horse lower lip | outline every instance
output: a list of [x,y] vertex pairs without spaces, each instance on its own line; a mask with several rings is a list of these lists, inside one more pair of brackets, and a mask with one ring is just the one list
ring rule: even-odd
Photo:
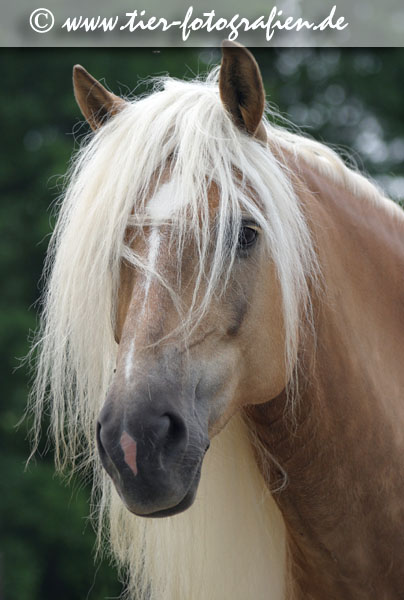
[[155,518],[164,518],[169,516],[173,516],[180,513],[184,511],[191,506],[194,500],[194,495],[190,493],[189,489],[187,493],[184,497],[180,502],[173,507],[156,511],[146,514],[142,514],[136,513],[138,517]]
[[203,455],[191,479],[189,486],[180,501],[172,505],[148,512],[140,511],[134,506],[133,506],[124,498],[122,493],[118,491],[119,494],[128,510],[137,516],[149,518],[160,518],[174,515],[184,511],[191,506],[194,500],[201,473],[203,457]]

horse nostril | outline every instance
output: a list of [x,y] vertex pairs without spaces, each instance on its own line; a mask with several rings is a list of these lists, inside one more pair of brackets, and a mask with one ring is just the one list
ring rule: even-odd
[[97,422],[96,429],[96,439],[99,455],[100,453],[101,460],[104,462],[106,460],[107,456],[106,450],[105,450],[101,440],[101,424],[98,420]]
[[[104,445],[106,440],[102,441],[102,426],[100,421],[97,421],[96,430],[96,439],[99,457],[104,468],[114,482],[118,481],[120,477],[119,472],[114,462],[114,457],[107,451],[108,445],[106,446]],[[104,439],[105,437],[105,430],[104,432]]]
[[[165,437],[163,444],[166,449],[173,448],[180,445],[187,440],[187,429],[184,420],[179,416],[173,413],[164,413],[160,419],[160,423],[165,422],[165,429],[166,429],[164,437]],[[163,440],[162,436],[160,439]]]

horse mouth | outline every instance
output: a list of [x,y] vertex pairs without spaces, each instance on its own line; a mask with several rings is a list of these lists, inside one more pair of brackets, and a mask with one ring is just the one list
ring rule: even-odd
[[[168,500],[166,505],[163,497],[153,500],[154,492],[157,490],[153,484],[152,489],[143,488],[143,493],[139,494],[139,490],[136,489],[136,477],[125,467],[121,470],[108,455],[104,448],[99,435],[99,427],[97,427],[97,440],[98,448],[102,464],[111,479],[118,494],[128,511],[139,517],[150,518],[162,518],[172,516],[180,513],[188,509],[194,502],[200,479],[203,460],[206,453],[209,447],[209,443],[202,452],[202,454],[191,472],[188,485],[184,485],[185,493],[183,489],[178,501]],[[151,510],[147,510],[147,503],[151,504]],[[157,508],[160,503],[163,508]]]
[[148,413],[143,420],[132,418],[131,429],[119,419],[111,419],[109,411],[103,411],[97,422],[96,437],[99,455],[102,463],[125,507],[132,513],[141,517],[157,518],[175,515],[189,508],[194,501],[200,479],[203,459],[209,446],[209,436],[189,421],[186,426],[184,419],[176,413]]
[[150,512],[151,513],[140,513],[135,511],[128,507],[128,510],[139,517],[150,518],[163,518],[173,516],[182,512],[191,507],[195,499],[196,493],[200,479],[202,463],[202,459],[191,481],[190,486],[184,497],[176,504],[171,507],[166,508]]

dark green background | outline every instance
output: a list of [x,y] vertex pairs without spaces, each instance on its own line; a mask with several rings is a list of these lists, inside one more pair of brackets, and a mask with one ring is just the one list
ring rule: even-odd
[[[97,600],[118,596],[120,589],[115,571],[106,563],[94,563],[92,527],[87,518],[89,490],[82,482],[75,481],[69,486],[54,475],[51,451],[37,458],[25,472],[24,463],[28,455],[27,425],[15,427],[23,413],[29,384],[26,369],[13,370],[18,366],[18,358],[26,355],[28,331],[35,328],[36,312],[32,305],[38,296],[38,283],[52,221],[49,206],[61,191],[61,179],[74,149],[87,129],[74,102],[71,85],[71,66],[79,61],[97,78],[105,78],[113,92],[128,94],[147,76],[166,73],[179,77],[190,77],[205,70],[210,62],[216,62],[220,56],[217,50],[174,49],[150,50],[30,50],[1,51],[2,80],[0,91],[1,102],[0,221],[1,308],[0,315],[0,595],[1,600]],[[404,192],[404,50],[258,49],[255,54],[261,66],[269,99],[297,125],[316,138],[351,149],[359,164],[379,180],[398,200]],[[145,91],[141,84],[136,91]]]

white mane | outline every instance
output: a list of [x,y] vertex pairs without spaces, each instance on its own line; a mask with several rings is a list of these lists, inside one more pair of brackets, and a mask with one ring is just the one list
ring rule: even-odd
[[[129,566],[132,588],[146,589],[150,581],[149,600],[197,600],[266,598],[269,584],[275,600],[283,599],[283,526],[258,473],[241,424],[235,420],[216,440],[206,459],[196,505],[182,515],[158,521],[140,520],[127,512],[101,468],[95,449],[95,424],[112,377],[117,348],[112,332],[120,264],[123,256],[140,269],[149,269],[123,242],[128,222],[143,224],[151,189],[156,189],[169,163],[171,180],[176,189],[178,209],[172,219],[179,254],[185,235],[194,235],[200,250],[199,283],[207,278],[202,305],[198,303],[198,318],[202,318],[213,295],[232,267],[241,214],[249,214],[260,224],[269,254],[276,267],[282,291],[287,344],[285,358],[290,373],[296,358],[299,322],[309,303],[308,281],[315,264],[310,235],[287,171],[266,146],[237,130],[220,101],[215,74],[204,81],[184,82],[171,79],[161,79],[152,95],[132,102],[92,136],[75,158],[44,268],[49,279],[43,301],[42,325],[34,348],[37,352],[37,376],[31,397],[38,427],[45,405],[51,406],[51,424],[59,467],[69,463],[93,468],[101,523],[109,518],[111,545],[120,563]],[[213,263],[205,264],[211,231],[207,195],[212,182],[220,192]],[[274,128],[266,121],[267,134],[282,144],[293,144],[299,153],[298,138]],[[265,536],[281,543],[281,553],[266,540],[265,550],[259,541],[269,527],[273,533]],[[246,574],[248,563],[268,575],[262,577]],[[341,165],[329,169],[347,176],[348,170]],[[232,244],[230,253],[228,241],[229,222]],[[307,141],[300,138],[306,155]]]

